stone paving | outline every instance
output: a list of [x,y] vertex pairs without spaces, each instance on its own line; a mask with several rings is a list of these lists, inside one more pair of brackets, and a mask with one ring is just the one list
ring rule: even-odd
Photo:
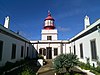
[[47,64],[43,66],[38,70],[37,75],[54,75],[53,67],[52,60],[46,60],[47,62]]
[[[47,64],[39,68],[38,72],[37,70],[37,75],[55,75],[54,72],[55,74],[53,67],[52,60],[46,60],[47,62]],[[87,70],[84,70],[77,66],[74,68],[72,69],[76,71],[76,72],[79,71],[77,72],[82,72],[87,73],[82,75],[96,75],[92,73]]]

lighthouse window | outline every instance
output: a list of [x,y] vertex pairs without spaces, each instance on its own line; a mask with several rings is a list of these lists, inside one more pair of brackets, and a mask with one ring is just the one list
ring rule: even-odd
[[52,40],[52,37],[51,36],[47,36],[47,40]]
[[46,26],[49,26],[49,20],[46,21]]
[[50,22],[53,23],[53,21]]
[[50,27],[50,22],[51,22],[49,19],[49,25]]
[[50,21],[50,25],[53,25],[53,21]]
[[48,25],[48,21],[45,21],[45,26],[47,26]]

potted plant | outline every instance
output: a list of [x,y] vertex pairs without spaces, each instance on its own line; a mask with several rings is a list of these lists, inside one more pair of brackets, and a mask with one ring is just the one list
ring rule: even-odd
[[44,56],[40,54],[38,55],[37,66],[43,66],[43,62]]

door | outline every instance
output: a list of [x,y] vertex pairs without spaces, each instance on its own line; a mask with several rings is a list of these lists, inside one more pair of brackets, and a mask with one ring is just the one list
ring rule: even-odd
[[47,50],[46,53],[46,58],[48,59],[52,59],[52,47],[47,47],[46,50]]

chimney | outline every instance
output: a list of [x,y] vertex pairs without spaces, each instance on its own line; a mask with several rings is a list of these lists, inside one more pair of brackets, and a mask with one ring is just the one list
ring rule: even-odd
[[5,20],[4,27],[9,29],[9,22],[10,20],[8,15],[6,18],[5,16]]
[[84,24],[85,28],[84,29],[88,28],[90,25],[89,17],[86,15],[84,20]]

